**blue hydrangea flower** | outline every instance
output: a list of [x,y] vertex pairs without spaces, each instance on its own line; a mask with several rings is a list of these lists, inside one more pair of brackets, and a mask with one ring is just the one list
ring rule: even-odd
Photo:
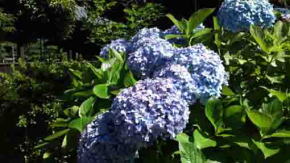
[[144,28],[140,30],[134,35],[130,41],[133,43],[135,43],[140,40],[144,38],[161,38],[162,34],[162,31],[159,29],[155,27],[156,28]]
[[100,56],[104,58],[108,58],[110,48],[111,49],[113,49],[120,53],[126,53],[130,52],[131,45],[130,42],[127,41],[123,39],[116,39],[118,40],[114,40],[109,44],[108,44],[102,48],[100,52]]
[[82,133],[79,145],[78,152],[78,162],[81,163],[127,163],[135,157],[137,151],[137,147],[131,144],[125,144],[117,139],[118,136],[115,131],[116,126],[114,126],[113,118],[114,118],[110,112],[107,112],[97,117],[93,122],[92,122],[87,126],[86,130]]
[[192,79],[191,75],[188,71],[186,67],[178,64],[168,64],[160,70],[155,72],[153,76],[153,78],[159,77],[162,78],[169,78],[173,79],[174,83],[177,88],[177,89],[181,90],[182,94],[182,98],[186,100],[189,104],[193,104],[196,102],[197,96],[196,92],[197,88],[197,84],[195,80]]
[[131,43],[133,44],[132,49],[132,53],[128,54],[128,56],[127,63],[129,68],[135,75],[140,77],[143,78],[150,77],[154,71],[156,71],[160,66],[165,64],[173,55],[173,53],[174,47],[167,41],[161,38],[157,37],[144,37],[146,38],[141,38],[135,42]]
[[227,84],[228,75],[225,70],[221,60],[219,56],[215,52],[208,49],[202,44],[198,44],[193,46],[185,48],[179,48],[175,50],[175,54],[173,59],[175,63],[185,66],[188,70],[192,78],[196,84],[197,91],[195,91],[199,97],[201,102],[204,102],[211,97],[216,97],[220,96],[221,88],[222,90],[222,85]]
[[281,13],[281,17],[283,20],[290,21],[290,9],[286,8],[275,8],[275,10]]
[[137,82],[135,86],[125,89],[115,98],[110,111],[113,115],[114,119],[114,125],[117,126],[117,138],[125,144],[133,144],[143,148],[149,145],[159,138],[165,139],[168,138],[173,138],[185,128],[189,118],[189,110],[187,102],[181,98],[181,93],[174,85],[171,79],[156,78],[158,79],[147,79]]
[[[162,37],[165,37],[167,35],[173,35],[175,34],[178,35],[183,33],[176,27],[178,26],[173,25],[172,27],[166,30],[162,33]],[[178,44],[185,44],[185,40],[182,38],[173,38],[175,39],[171,39],[167,40],[171,43]],[[198,31],[203,29],[205,28],[203,24],[200,24],[198,27],[197,26],[195,30],[194,28],[194,32],[198,32]]]
[[269,27],[272,26],[276,19],[275,15],[274,14],[273,6],[266,0],[225,0],[222,4],[218,12],[218,16],[220,25],[226,29],[231,31],[234,32],[244,31],[248,31],[250,26],[253,25],[259,26],[263,28]]

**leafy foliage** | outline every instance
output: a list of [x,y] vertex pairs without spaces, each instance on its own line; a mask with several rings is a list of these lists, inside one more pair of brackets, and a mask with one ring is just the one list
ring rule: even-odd
[[[257,162],[274,161],[285,162],[290,159],[283,155],[284,151],[289,149],[288,140],[289,126],[289,96],[288,92],[289,88],[288,81],[289,83],[289,55],[289,24],[278,21],[272,28],[262,29],[258,27],[252,26],[249,33],[245,32],[233,33],[227,32],[220,28],[217,22],[218,20],[214,18],[214,23],[213,34],[209,35],[200,36],[192,41],[207,39],[204,37],[210,37],[211,42],[203,42],[212,49],[216,49],[223,58],[225,66],[230,75],[229,87],[224,87],[222,100],[214,99],[209,101],[204,108],[198,105],[192,106],[192,121],[189,125],[188,129],[177,137],[179,144],[179,152],[182,162]],[[173,23],[179,22],[173,19]]]
[[53,130],[53,134],[45,138],[34,148],[39,149],[44,149],[45,151],[44,155],[49,153],[49,157],[45,159],[53,159],[52,155],[55,157],[60,154],[55,149],[59,149],[75,155],[77,142],[78,142],[78,137],[88,123],[92,121],[96,116],[105,111],[110,107],[112,101],[111,99],[123,88],[128,87],[134,84],[136,80],[134,78],[132,74],[128,69],[125,63],[125,55],[112,50],[110,53],[110,58],[106,60],[100,58],[101,64],[98,68],[90,63],[85,63],[85,68],[80,71],[76,69],[70,69],[70,73],[72,77],[72,87],[65,91],[65,96],[61,99],[64,109],[60,110],[60,114],[50,125]]
[[70,78],[67,69],[70,67],[78,67],[82,65],[75,62],[69,62],[65,61],[62,63],[42,63],[38,62],[28,63],[21,59],[20,58],[17,65],[13,65],[11,74],[0,73],[0,123],[2,131],[0,144],[1,144],[0,152],[6,157],[1,158],[1,161],[6,161],[10,160],[12,155],[16,162],[23,161],[24,157],[28,160],[32,160],[38,156],[38,152],[33,150],[33,146],[35,145],[38,138],[48,134],[49,131],[48,124],[52,119],[58,116],[58,110],[60,110],[60,101],[54,101],[57,97],[61,96],[63,92],[68,86],[70,82]]
[[[251,26],[249,32],[232,33],[223,30],[219,25],[217,17],[213,19],[213,28],[206,28],[197,32],[193,32],[196,26],[203,22],[213,11],[213,9],[203,9],[192,15],[189,20],[177,20],[171,15],[167,15],[183,34],[179,35],[167,35],[166,38],[186,38],[186,46],[201,42],[218,52],[223,59],[225,67],[229,73],[229,86],[223,88],[223,98],[209,100],[206,105],[198,104],[191,106],[190,122],[185,131],[177,136],[175,142],[169,141],[160,141],[149,148],[139,150],[140,157],[135,162],[166,162],[170,163],[180,162],[184,163],[207,162],[285,162],[290,161],[287,153],[290,149],[289,145],[290,135],[290,105],[289,82],[290,62],[289,58],[290,44],[290,24],[278,21],[273,27],[267,29]],[[132,86],[137,81],[127,67],[125,55],[112,50],[108,59],[99,58],[100,62],[92,63],[85,62],[81,64],[67,66],[71,79],[68,87],[55,83],[51,86],[62,86],[61,89],[52,88],[60,92],[49,94],[57,94],[65,90],[65,95],[60,98],[48,96],[45,91],[50,85],[46,83],[39,86],[39,78],[35,79],[25,72],[15,71],[13,75],[2,74],[1,78],[6,79],[0,84],[2,101],[10,101],[6,103],[1,103],[1,109],[0,116],[7,115],[7,110],[26,108],[33,110],[20,115],[18,126],[28,126],[34,124],[34,115],[40,112],[46,116],[45,123],[49,123],[51,128],[45,128],[44,138],[35,144],[36,138],[29,142],[30,155],[41,155],[47,161],[57,161],[62,162],[74,160],[76,155],[76,146],[79,134],[90,121],[110,107],[112,100],[123,88]],[[142,14],[145,10],[136,6],[131,9],[126,9],[129,24],[117,24],[105,26],[114,30],[117,25],[120,33],[114,36],[125,36],[123,32],[130,28],[130,32],[138,28],[143,24],[148,25],[150,15]],[[44,72],[50,72],[49,77],[62,74],[60,70],[50,69],[37,74],[42,76]],[[32,68],[22,65],[23,70],[35,73]],[[103,38],[100,42],[104,42],[112,38],[111,35]],[[95,34],[105,35],[106,31],[101,32],[97,29]],[[1,124],[6,124],[7,117],[1,119]],[[102,9],[98,12],[91,15],[101,14],[106,9]],[[145,18],[136,23],[140,15]],[[116,4],[107,4],[109,8]],[[52,129],[52,135],[46,135]],[[43,116],[40,120],[35,122],[43,122]],[[2,125],[5,130],[10,127]],[[153,15],[158,13],[152,11]],[[95,1],[101,3],[105,1]],[[3,146],[7,146],[7,141]],[[41,100],[36,102],[32,100]]]

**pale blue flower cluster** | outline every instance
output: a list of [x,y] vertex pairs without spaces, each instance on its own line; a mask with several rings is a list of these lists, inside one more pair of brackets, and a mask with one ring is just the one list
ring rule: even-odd
[[226,29],[231,31],[233,32],[248,31],[250,26],[253,25],[259,26],[263,28],[269,27],[272,26],[276,19],[275,15],[274,14],[273,6],[266,0],[225,0],[219,9],[218,13],[218,17],[220,25]]
[[181,92],[176,88],[171,79],[155,78],[157,79],[147,79],[139,81],[135,86],[125,89],[115,98],[110,110],[97,118],[91,123],[87,127],[81,137],[78,153],[78,161],[81,163],[123,163],[128,162],[135,157],[138,149],[150,145],[159,138],[165,139],[169,138],[173,138],[185,128],[189,118],[189,110],[187,102],[181,97]]
[[82,134],[80,140],[78,151],[78,162],[83,163],[126,163],[133,159],[136,155],[137,147],[131,144],[125,144],[117,138],[119,138],[115,131],[117,126],[114,125],[114,118],[110,112],[106,112],[98,117],[86,127],[86,130]]
[[[185,48],[179,48],[175,47],[162,37],[161,31],[156,28],[140,30],[130,41],[130,49],[122,44],[112,43],[106,47],[125,52],[129,49],[127,60],[128,66],[134,73],[145,79],[137,82],[134,86],[122,90],[114,100],[109,111],[99,117],[90,124],[82,135],[78,152],[79,162],[83,163],[100,162],[104,163],[129,162],[136,154],[139,149],[150,145],[160,138],[162,139],[173,138],[185,128],[189,118],[189,105],[193,104],[198,100],[204,102],[213,96],[219,96],[223,84],[227,84],[227,74],[218,55],[201,44]],[[106,57],[105,51],[102,56]]]
[[177,89],[181,90],[182,94],[182,98],[186,100],[189,104],[193,104],[196,102],[197,98],[196,90],[199,89],[196,87],[197,85],[191,76],[191,75],[188,71],[188,69],[184,66],[179,64],[175,64],[169,63],[167,65],[158,71],[154,72],[153,76],[154,78],[158,77],[163,78],[169,78],[173,79],[173,81]]
[[133,73],[138,76],[142,78],[150,77],[154,71],[160,67],[160,66],[165,64],[173,55],[173,51],[174,49],[172,45],[167,41],[158,37],[149,37],[145,38],[142,38],[135,42],[134,43],[133,47],[134,51],[128,55],[128,59],[127,62],[128,66]]
[[159,138],[173,138],[185,128],[189,118],[189,110],[187,102],[181,97],[181,92],[176,88],[171,79],[158,78],[154,79],[147,79],[139,81],[135,86],[125,89],[115,98],[110,111],[114,116],[116,126],[118,126],[118,138],[127,144],[131,143],[141,147],[144,147],[153,142]]
[[175,54],[173,58],[173,63],[182,65],[182,66],[186,67],[189,72],[190,73],[195,85],[195,94],[198,95],[198,99],[203,103],[211,97],[219,97],[223,85],[227,84],[228,79],[228,75],[225,70],[221,60],[218,54],[213,51],[208,49],[202,44],[198,44],[193,46],[184,48],[179,48],[175,50]]
[[144,28],[139,31],[132,37],[131,42],[134,44],[138,41],[144,38],[161,38],[162,36],[162,31],[159,29],[155,27],[153,28]]

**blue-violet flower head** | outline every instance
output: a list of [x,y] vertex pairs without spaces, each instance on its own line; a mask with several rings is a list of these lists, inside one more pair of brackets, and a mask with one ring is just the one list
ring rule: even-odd
[[233,32],[248,31],[250,26],[253,25],[259,26],[263,28],[266,28],[272,26],[276,19],[274,12],[273,7],[267,0],[225,0],[220,7],[217,15],[218,15],[219,22],[222,27]]
[[211,97],[219,97],[223,84],[227,84],[228,76],[223,65],[221,60],[218,54],[213,51],[208,49],[202,44],[198,44],[193,46],[185,48],[179,48],[175,50],[174,61],[177,65],[178,64],[185,66],[188,70],[192,78],[196,84],[196,89],[197,87],[196,93],[199,97],[201,102],[203,103]]
[[117,126],[117,138],[121,140],[126,144],[133,144],[140,147],[145,147],[151,144],[159,138],[165,139],[169,138],[173,138],[185,128],[189,118],[189,110],[187,102],[181,98],[181,92],[177,90],[172,80],[170,79],[157,78],[155,79],[147,79],[137,82],[135,86],[123,90],[114,100],[110,111],[114,116],[114,125]]

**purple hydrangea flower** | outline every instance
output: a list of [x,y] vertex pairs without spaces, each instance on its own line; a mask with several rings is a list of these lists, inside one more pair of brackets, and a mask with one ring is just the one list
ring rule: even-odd
[[147,79],[138,82],[135,86],[125,89],[115,98],[110,111],[113,115],[114,119],[114,123],[117,127],[118,139],[122,140],[126,144],[133,144],[141,147],[145,147],[159,138],[165,139],[168,138],[173,138],[185,128],[189,118],[189,110],[187,102],[181,98],[181,92],[177,90],[171,79],[156,78],[158,79]]
[[163,65],[173,56],[173,52],[174,48],[169,42],[163,39],[156,37],[144,37],[146,38],[141,38],[135,42],[131,44],[133,44],[132,50],[133,49],[132,53],[128,54],[128,56],[127,63],[129,68],[135,75],[140,77],[142,78],[151,77],[152,73],[158,69],[161,65]]
[[100,56],[104,58],[108,58],[110,48],[111,49],[113,49],[120,53],[126,53],[130,52],[131,45],[130,42],[127,41],[123,39],[116,39],[118,40],[114,40],[109,44],[108,44],[102,48],[100,52]]
[[87,126],[81,137],[78,152],[78,159],[80,163],[125,163],[134,158],[138,149],[145,147],[151,144],[159,138],[165,139],[168,138],[173,138],[185,128],[189,118],[189,110],[187,102],[181,98],[181,92],[177,90],[171,79],[158,78],[153,80],[149,79],[137,82],[135,86],[125,89],[115,98],[110,110],[98,117]]
[[175,54],[173,59],[175,63],[185,66],[188,70],[192,78],[196,84],[196,94],[199,95],[201,102],[204,102],[211,97],[219,97],[223,85],[227,83],[228,75],[225,70],[221,60],[219,56],[215,52],[208,49],[202,44],[198,44],[193,46],[185,48],[179,48],[175,50]]
[[248,31],[250,26],[253,25],[259,26],[263,28],[269,27],[272,26],[276,19],[275,15],[274,14],[273,6],[266,0],[225,0],[219,9],[218,14],[219,22],[222,27],[233,32]]
[[195,80],[192,79],[191,75],[188,71],[186,67],[178,64],[169,64],[160,70],[155,72],[153,76],[154,78],[158,77],[163,78],[169,78],[173,79],[174,83],[177,88],[177,89],[181,90],[182,94],[182,98],[186,100],[189,104],[193,104],[196,102],[197,96],[196,92],[197,88],[196,89],[197,84]]
[[113,118],[114,118],[110,112],[106,112],[98,117],[86,127],[86,130],[82,133],[79,145],[78,152],[78,162],[81,163],[127,163],[134,158],[138,149],[137,147],[131,144],[125,144],[121,141],[117,139],[118,135],[117,136],[115,130],[117,126],[114,125]]
[[144,38],[161,38],[162,34],[162,31],[159,29],[155,27],[156,28],[144,28],[140,30],[134,35],[130,41],[133,43],[135,43],[140,40]]

